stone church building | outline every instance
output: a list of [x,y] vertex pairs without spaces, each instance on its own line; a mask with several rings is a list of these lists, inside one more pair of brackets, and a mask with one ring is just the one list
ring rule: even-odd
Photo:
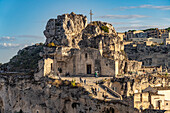
[[45,44],[44,51],[41,55],[43,58],[43,60],[39,61],[39,72],[34,76],[45,76],[50,74],[64,76],[70,75],[71,76],[81,75],[82,76],[86,75],[87,76],[93,76],[97,71],[99,76],[116,76],[125,73],[127,67],[128,67],[126,62],[128,61],[126,55],[124,51],[124,47],[122,39],[118,36],[114,28],[111,24],[105,22],[95,21],[87,24],[87,20],[86,16],[81,15],[77,15],[73,13],[70,14],[66,14],[60,15],[55,19],[50,19],[47,23],[46,28],[43,34],[47,37]]

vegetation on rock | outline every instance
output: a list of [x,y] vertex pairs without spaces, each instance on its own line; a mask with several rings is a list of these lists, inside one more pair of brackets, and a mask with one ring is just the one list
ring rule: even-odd
[[137,30],[135,30],[128,30],[128,32],[133,32]]
[[23,49],[18,51],[17,55],[15,56],[11,59],[9,60],[11,61],[2,65],[1,66],[2,69],[5,69],[5,71],[16,72],[34,72],[36,71],[38,66],[38,62],[42,57],[39,56],[39,53],[42,52],[43,52],[43,45],[41,44],[35,44],[37,45],[29,46]]
[[109,33],[109,28],[106,26],[101,26],[101,29],[105,32]]
[[143,30],[145,32],[151,30],[156,30],[156,28],[152,28]]

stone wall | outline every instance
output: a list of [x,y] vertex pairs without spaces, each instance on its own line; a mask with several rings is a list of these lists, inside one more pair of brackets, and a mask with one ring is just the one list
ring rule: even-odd
[[[114,60],[105,58],[101,56],[100,52],[96,49],[90,48],[84,48],[80,50],[74,50],[72,49],[69,55],[62,57],[64,56],[57,55],[55,56],[56,64],[54,64],[57,72],[58,70],[56,69],[61,68],[62,70],[61,76],[65,76],[67,72],[68,73],[71,75],[85,75],[94,76],[95,71],[98,71],[99,75],[106,76],[114,76],[115,74],[114,69],[115,71],[115,65]],[[91,73],[86,72],[88,71],[87,66],[90,65],[90,67]]]
[[153,46],[147,46],[143,44],[138,44],[136,45],[138,46],[134,47],[130,44],[131,45],[126,45],[125,48],[125,52],[127,53],[128,59],[132,60],[136,60],[142,62],[142,65],[147,66],[162,66],[165,70],[165,68],[169,68],[170,66],[170,62],[168,61],[170,61],[169,57],[170,58],[169,54],[170,50],[170,46],[169,45],[165,46],[164,45],[152,47]]
[[130,60],[128,61],[127,62],[127,72],[135,72],[135,73],[139,71],[141,69],[142,63],[143,62],[139,62],[134,60]]
[[37,73],[34,73],[34,76],[36,80],[40,79],[41,77],[46,76],[50,74],[54,74],[54,67],[55,69],[54,64],[54,60],[50,58],[45,58],[41,60],[38,62],[38,69],[39,69]]

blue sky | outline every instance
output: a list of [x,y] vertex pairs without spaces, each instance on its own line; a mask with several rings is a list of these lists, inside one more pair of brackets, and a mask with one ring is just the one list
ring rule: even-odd
[[78,14],[82,14],[87,16],[89,21],[89,12],[91,8],[94,14],[93,16],[93,20],[98,20],[107,22],[112,23],[116,30],[116,31],[121,32],[126,31],[130,29],[144,29],[151,28],[155,27],[162,28],[170,27],[170,0],[0,0],[0,62],[4,63],[9,61],[17,52],[20,49],[29,45],[45,41],[45,36],[43,35],[43,31],[45,28],[47,21],[51,18],[55,18],[61,14],[74,12]]

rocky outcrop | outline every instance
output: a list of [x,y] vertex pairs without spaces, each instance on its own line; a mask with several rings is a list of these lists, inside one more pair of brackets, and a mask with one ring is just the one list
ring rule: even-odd
[[111,34],[115,36],[117,35],[117,34],[114,28],[111,24],[104,22],[99,21],[95,21],[93,22],[92,22],[89,24],[87,26],[83,31],[83,37],[84,41],[86,39],[92,38],[90,37],[95,37],[101,34],[107,34],[105,33],[110,34]]
[[8,113],[21,112],[21,111],[25,113],[58,113],[98,113],[102,112],[105,113],[109,112],[124,113],[130,112],[131,113],[138,113],[138,110],[134,109],[134,108],[129,106],[126,102],[122,101],[117,101],[115,100],[107,102],[106,101],[93,99],[85,89],[80,86],[73,87],[69,81],[55,80],[47,78],[43,78],[42,77],[40,81],[36,81],[30,76],[20,76],[14,75],[16,76],[0,76],[0,110],[3,112]]
[[87,25],[87,20],[86,16],[80,15],[82,14],[77,15],[72,12],[71,14],[65,14],[57,16],[57,19],[50,19],[47,23],[46,28],[44,32],[44,36],[45,35],[47,39],[45,44],[51,43],[52,42],[57,45],[61,45],[73,47],[76,47],[77,44],[81,38],[81,32]]
[[[66,59],[72,60],[70,59],[69,58],[74,57],[76,56],[72,54],[72,50],[76,49],[77,52],[77,50],[81,51],[83,48],[96,49],[100,52],[102,57],[111,59],[118,62],[118,66],[120,74],[125,72],[124,71],[125,63],[127,59],[124,53],[124,47],[123,43],[121,39],[117,34],[114,28],[111,24],[105,22],[97,21],[92,22],[87,25],[87,19],[85,16],[81,15],[77,15],[73,13],[69,14],[66,14],[60,15],[55,19],[50,19],[48,22],[45,30],[44,33],[47,39],[45,45],[47,45],[48,46],[44,53],[45,53],[44,56],[48,56],[50,52],[51,54],[52,52],[47,48],[52,47],[56,49],[53,53],[58,55],[61,57],[62,56],[70,56]],[[61,59],[63,59],[63,60],[67,57]],[[54,45],[49,45],[52,44]]]

